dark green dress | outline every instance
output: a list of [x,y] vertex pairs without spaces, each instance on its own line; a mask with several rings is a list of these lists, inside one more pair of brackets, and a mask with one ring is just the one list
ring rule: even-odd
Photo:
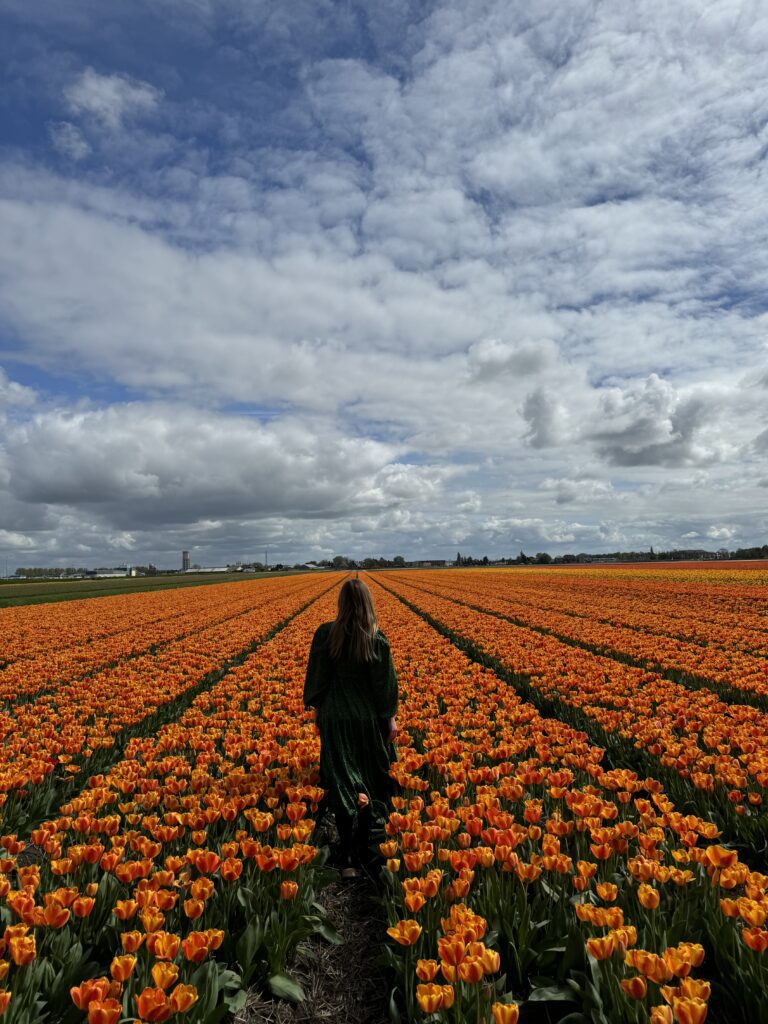
[[329,653],[329,634],[332,623],[327,621],[317,629],[311,645],[303,697],[305,707],[317,707],[321,743],[320,766],[320,785],[326,792],[331,809],[355,818],[358,810],[358,793],[368,795],[374,817],[385,817],[389,799],[396,785],[388,773],[390,764],[396,760],[395,746],[386,740],[387,720],[397,714],[398,686],[388,641],[379,631],[374,640],[375,659],[371,662],[356,662],[344,657],[334,660]]

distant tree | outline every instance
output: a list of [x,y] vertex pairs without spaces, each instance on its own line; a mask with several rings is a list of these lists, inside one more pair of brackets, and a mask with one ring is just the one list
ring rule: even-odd
[[487,565],[489,564],[489,560],[487,555],[482,557],[482,563],[483,565]]
[[552,556],[545,552],[540,552],[535,555],[535,560],[537,564],[552,564]]
[[405,564],[405,558],[401,555],[395,555],[392,561],[392,564],[397,567],[403,567]]

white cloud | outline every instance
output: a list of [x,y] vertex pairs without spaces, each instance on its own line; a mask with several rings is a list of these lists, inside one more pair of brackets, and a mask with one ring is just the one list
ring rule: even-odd
[[54,148],[64,155],[75,161],[83,160],[91,151],[90,145],[76,126],[69,122],[64,121],[50,124],[48,131]]
[[124,119],[152,111],[162,98],[162,92],[147,82],[135,80],[128,76],[119,74],[100,74],[89,66],[65,89],[65,96],[70,110],[75,114],[92,116],[104,126],[114,131],[120,128]]
[[[667,10],[645,0],[631,9],[592,3],[447,2],[425,11],[405,2],[335,21],[332,5],[303,4],[290,16],[261,17],[260,8],[235,0],[221,13],[207,0],[188,10],[175,42],[207,46],[214,62],[189,81],[181,64],[125,61],[102,34],[99,67],[72,74],[72,55],[59,54],[54,66],[72,121],[53,108],[46,122],[53,147],[70,159],[65,176],[44,169],[30,150],[0,164],[0,301],[4,323],[30,365],[133,392],[140,401],[110,409],[41,399],[34,416],[16,402],[0,459],[0,516],[6,528],[69,546],[145,549],[153,531],[171,551],[182,542],[232,551],[254,533],[327,552],[337,545],[500,546],[661,546],[730,528],[733,543],[760,537],[765,481],[768,231],[762,170],[768,139],[764,110],[768,19],[749,4],[706,10],[689,0]],[[83,31],[93,0],[75,0],[55,21]],[[254,56],[268,52],[285,73],[256,79]],[[153,29],[178,21],[180,4],[167,0]]]
[[203,419],[196,409],[185,406],[134,404],[75,412],[45,411],[9,430],[5,446],[12,496],[22,502],[67,508],[82,507],[120,527],[120,536],[128,536],[134,526],[189,524],[205,519],[282,515],[335,518],[371,510],[380,511],[438,495],[447,471],[401,463],[396,447],[364,438],[345,437],[326,422],[285,418],[265,425],[246,417],[208,413]]

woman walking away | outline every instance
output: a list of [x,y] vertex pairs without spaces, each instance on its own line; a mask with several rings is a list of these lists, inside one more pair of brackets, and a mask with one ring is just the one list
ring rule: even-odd
[[304,706],[311,709],[320,734],[320,785],[325,789],[327,802],[335,817],[340,839],[340,865],[344,879],[356,877],[360,866],[367,858],[372,818],[386,818],[388,802],[395,785],[389,774],[389,766],[396,758],[394,743],[397,733],[396,715],[398,698],[397,680],[388,642],[378,628],[372,597],[367,586],[357,578],[350,578],[341,586],[336,620],[321,625],[314,635],[308,661],[304,691]]

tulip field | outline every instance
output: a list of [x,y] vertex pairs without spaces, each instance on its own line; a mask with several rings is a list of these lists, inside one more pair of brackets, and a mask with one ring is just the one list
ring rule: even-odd
[[[473,569],[360,573],[371,589],[399,678],[397,794],[377,840],[381,866],[375,877],[382,909],[380,961],[388,984],[382,1010],[394,1021],[454,1024],[761,1024],[768,1013],[768,569],[730,565]],[[301,697],[310,639],[319,624],[333,618],[343,573],[319,573],[0,610],[0,1016],[14,1024],[116,1024],[127,1021],[207,1024],[243,1016],[249,990],[300,1003],[304,994],[290,970],[299,945],[340,941],[323,908],[323,888],[336,877],[315,831],[321,798],[318,735]]]

